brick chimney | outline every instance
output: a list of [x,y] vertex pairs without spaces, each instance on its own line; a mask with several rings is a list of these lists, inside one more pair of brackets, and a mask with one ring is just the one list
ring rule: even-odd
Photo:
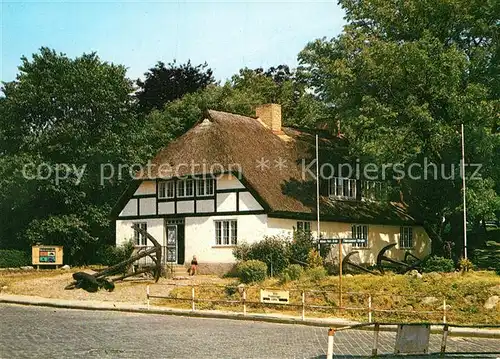
[[256,111],[256,116],[267,126],[275,133],[282,133],[281,109],[281,105],[277,104],[265,104],[263,105],[257,106]]

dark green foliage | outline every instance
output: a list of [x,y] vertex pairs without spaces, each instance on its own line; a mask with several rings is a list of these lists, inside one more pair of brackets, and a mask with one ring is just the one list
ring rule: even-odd
[[132,241],[130,241],[120,246],[116,246],[108,245],[101,248],[98,253],[97,260],[101,264],[107,266],[111,266],[117,264],[130,258],[134,250],[134,245]]
[[209,85],[215,83],[212,70],[209,68],[207,62],[193,67],[190,61],[185,64],[177,65],[175,61],[166,66],[164,62],[159,62],[152,68],[144,74],[146,78],[145,81],[137,80],[137,84],[140,88],[136,95],[141,110],[147,113],[154,109],[162,109],[165,104],[180,98],[187,94],[203,89]]
[[244,244],[240,245],[232,251],[237,260],[256,260],[261,261],[267,264],[268,274],[272,276],[279,274],[288,266],[289,262],[288,242],[285,238],[278,236],[267,236],[262,240],[250,245]]
[[299,231],[295,231],[293,239],[289,246],[290,261],[293,263],[298,263],[304,266],[307,265],[308,260],[308,256],[311,250],[315,249],[317,247],[312,236],[311,232]]
[[261,282],[261,281],[265,280],[267,274],[267,270],[268,270],[267,266],[264,262],[256,260],[247,260],[249,261],[244,261],[237,264],[236,273],[237,271],[238,276],[243,283]]
[[[141,162],[148,157],[144,128],[135,115],[135,105],[131,95],[134,89],[130,80],[126,78],[126,67],[103,62],[95,53],[70,58],[47,48],[43,48],[31,58],[22,57],[18,76],[14,81],[3,84],[4,97],[0,101],[0,183],[2,190],[0,198],[0,247],[26,249],[34,242],[64,245],[65,263],[72,264],[92,263],[99,246],[115,242],[109,215],[112,207],[131,177],[125,173],[121,181],[118,173],[101,183],[101,164],[110,164],[116,169],[118,165]],[[66,178],[56,182],[54,172],[62,164],[67,164],[62,173]],[[43,164],[42,175],[53,175],[45,179],[37,178],[35,168]],[[24,164],[28,166],[23,174]]]
[[7,249],[3,250],[0,249],[0,268],[15,268],[23,266],[31,265],[30,259],[26,253],[27,252],[16,250],[11,250]]
[[424,272],[453,272],[455,269],[455,265],[453,261],[453,260],[442,257],[434,256],[433,256],[428,259],[424,263],[422,268]]

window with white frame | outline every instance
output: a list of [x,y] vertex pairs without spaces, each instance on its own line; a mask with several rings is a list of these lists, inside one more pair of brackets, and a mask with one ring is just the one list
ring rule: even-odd
[[400,229],[399,248],[404,249],[408,249],[413,248],[414,244],[413,235],[413,229],[412,227],[402,226]]
[[298,221],[297,224],[297,231],[307,232],[311,232],[311,222],[305,221]]
[[386,183],[379,181],[362,181],[362,197],[366,199],[373,200],[385,200],[387,197],[387,187]]
[[215,239],[216,245],[220,246],[237,245],[237,220],[221,220],[219,221],[215,221]]
[[197,196],[200,197],[206,196],[210,196],[214,194],[214,179],[198,179],[197,182]]
[[[140,246],[146,246],[147,244],[147,237],[136,229],[134,229],[134,241],[135,245]],[[145,222],[136,222],[138,223],[134,223],[139,226],[139,228],[143,229],[143,230],[147,231],[147,223]]]
[[356,184],[356,179],[350,179],[338,177],[334,177],[329,179],[329,197],[335,197],[343,199],[356,199],[356,191],[357,193]]
[[175,181],[171,180],[167,181],[159,182],[158,187],[158,198],[174,198],[175,196]]
[[366,239],[366,243],[355,243],[354,242],[353,247],[363,248],[367,248],[368,246],[368,227],[367,225],[363,225],[355,224],[356,225],[352,225],[352,238],[361,239]]
[[178,180],[177,183],[177,197],[192,197],[194,194],[194,181],[191,179],[188,179],[184,180]]

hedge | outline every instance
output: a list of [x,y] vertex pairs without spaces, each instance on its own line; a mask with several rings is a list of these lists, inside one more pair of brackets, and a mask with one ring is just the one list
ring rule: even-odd
[[23,266],[27,266],[31,264],[29,256],[24,251],[4,249],[5,250],[0,250],[0,268],[15,268]]

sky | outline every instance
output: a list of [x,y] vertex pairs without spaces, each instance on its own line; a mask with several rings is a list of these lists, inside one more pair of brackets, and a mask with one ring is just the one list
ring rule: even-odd
[[268,67],[283,64],[293,67],[297,66],[297,55],[307,43],[321,37],[332,38],[340,33],[344,24],[342,9],[336,4],[336,0],[326,2],[314,1],[279,1],[275,2],[239,1],[86,1],[39,0],[24,1],[0,0],[0,19],[1,25],[0,40],[0,81],[10,81],[15,79],[21,56],[29,57],[44,45],[72,57],[95,51],[102,60],[126,65],[129,78],[136,79],[159,61],[184,63],[189,59],[195,65],[206,61],[213,70],[217,80],[225,80],[242,68]]

